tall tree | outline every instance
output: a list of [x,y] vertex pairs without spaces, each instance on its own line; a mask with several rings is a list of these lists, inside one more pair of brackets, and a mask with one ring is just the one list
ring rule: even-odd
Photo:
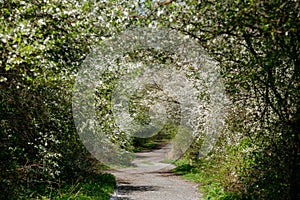
[[[243,132],[255,141],[255,149],[252,154],[256,159],[256,163],[252,165],[253,171],[247,169],[243,179],[248,176],[254,179],[248,179],[249,191],[262,193],[261,198],[266,193],[275,195],[276,191],[282,196],[287,193],[290,200],[298,197],[300,161],[299,156],[299,137],[300,73],[300,2],[291,0],[287,1],[266,1],[262,0],[246,1],[195,1],[170,1],[160,2],[156,4],[146,1],[148,15],[142,18],[146,23],[161,24],[180,31],[197,39],[221,65],[228,92],[234,104],[241,105],[247,110],[247,122]],[[256,182],[250,187],[250,180]],[[253,189],[257,186],[261,187],[261,190]],[[279,189],[287,185],[286,190]]]

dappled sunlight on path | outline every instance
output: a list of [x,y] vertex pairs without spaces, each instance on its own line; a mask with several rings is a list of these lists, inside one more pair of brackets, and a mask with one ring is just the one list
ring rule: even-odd
[[163,163],[167,153],[171,148],[170,144],[168,144],[159,149],[149,152],[136,153],[136,159],[133,161],[134,167],[122,168],[108,171],[116,176],[118,183],[115,193],[111,196],[111,200],[200,200],[201,194],[197,192],[197,184],[189,182],[170,172],[175,166],[171,164]]

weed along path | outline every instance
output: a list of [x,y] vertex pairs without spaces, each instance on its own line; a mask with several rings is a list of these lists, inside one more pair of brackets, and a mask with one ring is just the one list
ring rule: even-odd
[[117,169],[109,171],[111,173],[116,176],[117,182],[117,188],[115,192],[111,197],[110,200],[198,200],[201,198],[201,194],[197,192],[197,184],[185,180],[171,172],[171,169],[175,168],[175,165],[163,163],[166,154],[170,148],[170,144],[164,145],[159,149],[148,152],[137,153],[134,161],[135,167]]

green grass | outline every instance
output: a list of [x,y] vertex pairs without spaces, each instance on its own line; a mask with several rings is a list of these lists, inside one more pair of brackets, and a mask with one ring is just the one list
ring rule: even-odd
[[210,168],[203,166],[202,167],[198,166],[194,166],[190,165],[189,161],[185,159],[182,159],[175,162],[176,168],[172,170],[175,174],[181,175],[184,178],[191,181],[199,183],[199,191],[204,194],[203,195],[204,198],[210,200],[238,200],[242,198],[239,195],[234,193],[226,192],[220,183],[224,177],[215,169],[214,168]]
[[37,199],[48,200],[52,199],[57,200],[55,199],[70,200],[109,200],[111,194],[114,190],[116,185],[116,181],[114,176],[110,174],[104,173],[106,174],[94,174],[87,177],[82,177],[67,183],[67,182],[62,183],[59,188],[46,185],[40,185],[39,190],[32,192],[31,195],[20,199]]
[[150,151],[154,149],[158,146],[158,141],[150,141],[148,142],[143,144],[139,144],[141,145],[135,147],[133,151],[135,152],[139,152],[147,150]]
[[160,144],[163,142],[168,142],[172,139],[172,135],[170,134],[163,134],[161,133],[148,138],[134,138],[133,141],[132,146],[133,144],[133,152],[150,151],[154,150],[160,147]]

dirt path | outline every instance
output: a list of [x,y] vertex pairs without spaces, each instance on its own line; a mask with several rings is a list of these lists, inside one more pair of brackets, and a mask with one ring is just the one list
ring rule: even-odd
[[111,200],[200,200],[201,194],[197,193],[197,184],[189,182],[177,176],[170,172],[175,166],[170,164],[162,163],[166,154],[170,149],[170,145],[165,145],[160,149],[149,152],[137,153],[137,157],[133,162],[137,167],[125,168],[110,171],[108,171],[116,176],[118,184],[116,192],[111,196]]

